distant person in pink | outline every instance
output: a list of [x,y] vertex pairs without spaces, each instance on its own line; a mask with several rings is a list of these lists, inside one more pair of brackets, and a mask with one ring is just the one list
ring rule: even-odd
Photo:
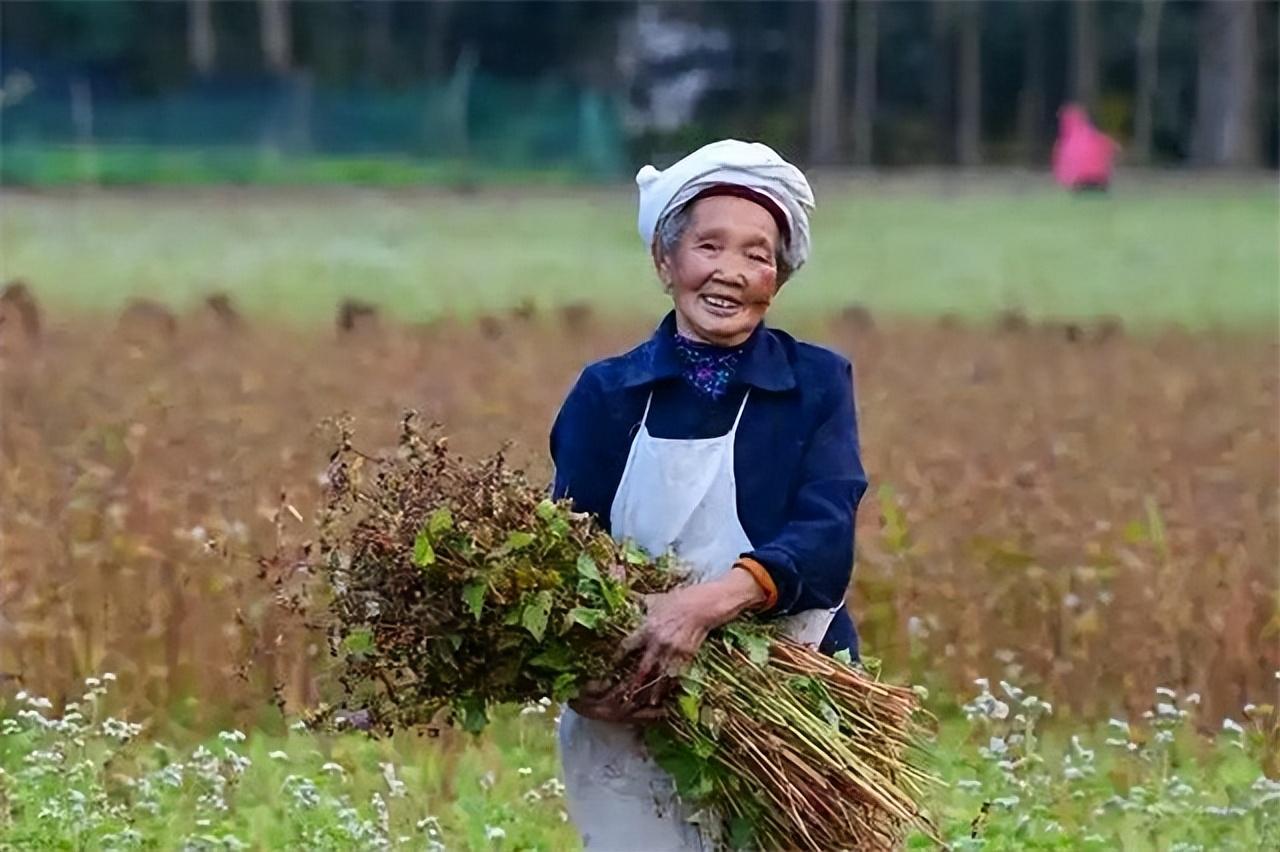
[[1056,181],[1065,188],[1072,190],[1106,190],[1110,182],[1114,155],[1118,147],[1114,141],[1093,126],[1083,108],[1074,104],[1067,104],[1059,110],[1059,130],[1053,151],[1053,171]]

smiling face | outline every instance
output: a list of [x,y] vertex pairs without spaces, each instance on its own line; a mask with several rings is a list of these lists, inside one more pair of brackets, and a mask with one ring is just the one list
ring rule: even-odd
[[722,346],[735,346],[745,341],[764,317],[779,286],[777,259],[780,237],[776,223],[768,211],[750,200],[733,196],[709,196],[693,203],[688,224],[674,246],[664,252],[661,246],[655,247],[655,265],[662,281],[674,300],[678,332],[691,339]]

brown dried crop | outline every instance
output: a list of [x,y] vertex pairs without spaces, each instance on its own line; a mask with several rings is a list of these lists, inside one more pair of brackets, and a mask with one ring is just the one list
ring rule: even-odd
[[[498,454],[473,462],[449,451],[444,437],[430,440],[405,416],[396,452],[377,457],[358,451],[345,428],[328,470],[329,486],[315,568],[309,617],[326,625],[342,694],[312,720],[359,721],[383,732],[434,725],[445,715],[472,733],[483,729],[493,704],[572,699],[588,680],[613,680],[633,662],[616,651],[643,618],[643,596],[672,588],[681,581],[679,565],[614,541],[588,516],[555,502]],[[919,804],[932,780],[918,744],[918,699],[911,689],[879,682],[848,663],[776,636],[768,623],[745,618],[714,631],[665,699],[666,716],[646,733],[656,759],[673,774],[678,790],[699,810],[717,813],[733,848],[896,849],[912,827],[936,835]]]
[[[858,514],[856,573],[849,599],[868,655],[883,658],[886,671],[937,690],[965,690],[974,677],[1005,674],[1081,716],[1140,715],[1156,685],[1202,694],[1207,719],[1273,700],[1280,659],[1275,569],[1280,555],[1279,354],[1275,337],[1128,328],[1121,334],[1090,333],[1073,343],[1031,327],[1021,333],[877,317],[872,334],[839,323],[790,329],[854,357],[864,462],[873,484]],[[6,323],[0,347],[0,673],[55,701],[90,674],[118,672],[124,701],[157,717],[175,709],[199,726],[253,719],[273,692],[290,707],[312,706],[325,669],[324,638],[275,607],[273,577],[300,571],[289,554],[318,536],[316,517],[333,432],[317,424],[349,411],[368,447],[395,446],[397,417],[410,407],[445,425],[457,451],[475,457],[513,441],[508,457],[537,483],[550,476],[545,441],[554,412],[584,364],[642,340],[658,319],[625,322],[597,313],[579,322],[548,312],[491,340],[474,325],[445,320],[414,328],[388,321],[373,336],[291,328],[246,316],[240,333],[229,335],[199,315],[178,317],[175,338],[118,332],[113,317],[73,317],[45,310],[38,347],[17,345]]]

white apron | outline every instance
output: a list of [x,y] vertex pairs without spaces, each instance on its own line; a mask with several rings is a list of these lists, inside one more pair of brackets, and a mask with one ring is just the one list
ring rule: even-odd
[[[747,392],[730,431],[725,436],[702,439],[665,439],[652,437],[647,428],[651,393],[611,508],[611,531],[616,540],[630,539],[655,556],[670,551],[689,569],[692,583],[712,580],[730,570],[740,555],[753,549],[738,517],[733,447],[748,396]],[[647,755],[637,726],[591,720],[564,708],[560,724],[559,737],[569,811],[587,850],[607,852],[666,852],[670,850],[700,850],[707,847],[697,825],[689,822],[692,812],[675,794],[673,779]],[[817,645],[825,634],[838,608],[806,611],[780,620],[786,634],[799,642]]]

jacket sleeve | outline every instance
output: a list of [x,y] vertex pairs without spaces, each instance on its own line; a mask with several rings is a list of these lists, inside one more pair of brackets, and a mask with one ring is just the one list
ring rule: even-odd
[[867,487],[867,479],[860,459],[851,366],[845,361],[840,380],[834,384],[802,457],[799,483],[784,525],[776,537],[745,555],[764,565],[778,590],[777,604],[768,614],[785,615],[815,608],[834,608],[842,602],[852,575],[854,528],[857,507]]
[[570,498],[576,510],[594,514],[604,528],[608,530],[613,493],[609,486],[610,452],[605,440],[607,430],[604,425],[603,395],[588,369],[581,375],[562,405],[553,425],[550,436],[550,451],[554,466],[553,497],[557,499]]

